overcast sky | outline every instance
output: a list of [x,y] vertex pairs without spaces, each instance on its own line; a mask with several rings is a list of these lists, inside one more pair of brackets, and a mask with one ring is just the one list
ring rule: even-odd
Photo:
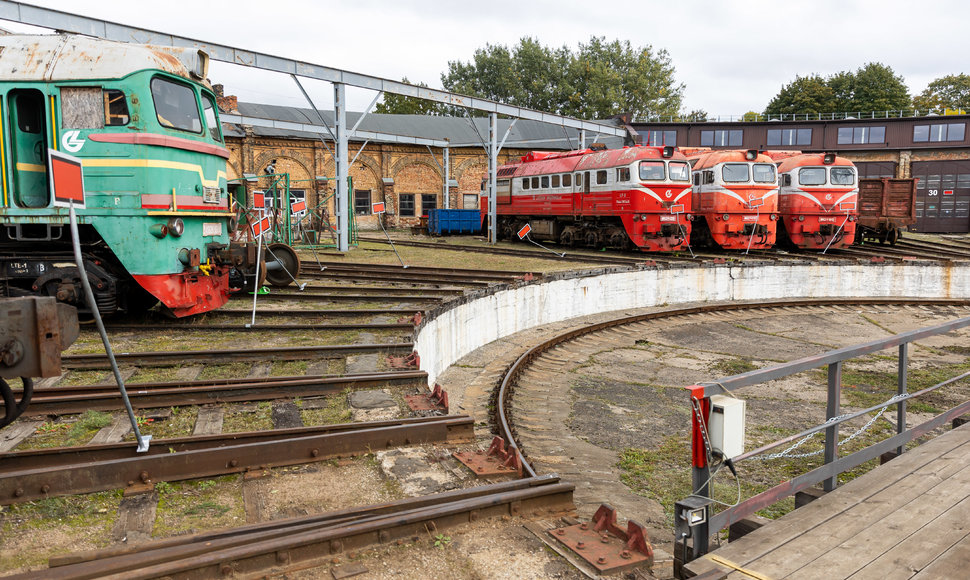
[[[740,115],[750,110],[762,111],[773,96],[797,75],[826,74],[857,69],[869,62],[882,62],[904,78],[912,94],[918,94],[936,77],[965,72],[970,46],[970,2],[955,0],[840,0],[782,1],[745,0],[641,1],[503,0],[476,1],[388,0],[317,1],[305,0],[148,0],[32,0],[25,2],[69,12],[395,80],[405,78],[437,88],[449,60],[471,61],[475,50],[490,44],[515,45],[524,36],[536,37],[543,45],[575,47],[595,35],[668,52],[676,69],[676,81],[685,85],[683,110],[703,109],[712,115]],[[210,79],[247,101],[305,106],[305,101],[289,77],[213,63]],[[310,92],[319,108],[332,108],[332,91],[327,84],[310,82]],[[347,89],[351,110],[367,108],[374,93],[361,89]],[[22,31],[16,25],[0,22],[1,27]]]

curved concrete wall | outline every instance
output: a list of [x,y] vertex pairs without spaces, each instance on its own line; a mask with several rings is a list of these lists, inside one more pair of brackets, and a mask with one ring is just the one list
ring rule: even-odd
[[415,348],[420,355],[422,369],[428,372],[430,385],[446,369],[463,356],[492,341],[536,326],[603,312],[661,305],[711,301],[830,297],[837,298],[862,297],[970,298],[970,263],[960,263],[948,266],[925,262],[864,264],[839,262],[821,263],[796,263],[755,265],[706,264],[697,266],[660,266],[636,270],[604,270],[566,273],[545,277],[542,281],[490,288],[471,294],[431,311],[416,331]]

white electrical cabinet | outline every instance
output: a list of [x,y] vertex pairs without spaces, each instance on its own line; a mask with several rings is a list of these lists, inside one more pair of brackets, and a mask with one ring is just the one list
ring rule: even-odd
[[732,458],[744,453],[745,415],[746,404],[744,400],[724,395],[714,395],[710,397],[711,407],[709,426],[709,436],[712,447],[721,451],[725,458]]

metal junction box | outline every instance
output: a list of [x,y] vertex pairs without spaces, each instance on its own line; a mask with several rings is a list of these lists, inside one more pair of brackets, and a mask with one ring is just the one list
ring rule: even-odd
[[725,458],[732,458],[744,453],[744,441],[746,404],[744,400],[724,395],[714,395],[710,397],[711,403],[711,408],[709,424],[709,434],[712,446],[722,451]]

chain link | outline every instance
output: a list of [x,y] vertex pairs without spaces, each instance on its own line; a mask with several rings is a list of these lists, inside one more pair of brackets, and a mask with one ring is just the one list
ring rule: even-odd
[[[822,449],[811,452],[796,454],[789,453],[812,439],[823,431],[819,431],[806,436],[783,451],[776,453],[751,458],[764,461],[781,458],[805,458],[820,455],[825,451]],[[897,394],[890,398],[885,403],[865,425],[851,435],[837,443],[838,448],[854,439],[869,429],[888,407],[900,400],[905,398],[909,395],[903,394]],[[828,419],[825,424],[833,423],[851,415],[851,413],[841,415]]]

